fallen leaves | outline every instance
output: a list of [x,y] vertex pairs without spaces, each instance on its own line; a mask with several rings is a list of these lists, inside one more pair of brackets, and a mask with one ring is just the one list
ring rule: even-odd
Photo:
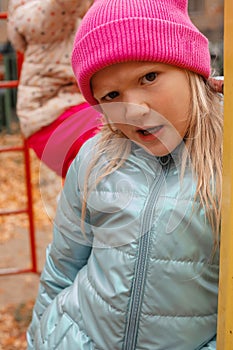
[[[47,225],[50,224],[54,217],[57,203],[57,197],[61,189],[61,179],[53,172],[45,166],[42,165],[35,155],[33,151],[30,151],[30,156],[31,178],[33,203],[34,221],[36,228],[41,229]],[[0,156],[1,169],[0,176],[1,189],[0,194],[0,211],[5,211],[27,209],[27,200],[25,174],[23,152],[2,152]],[[0,216],[0,243],[5,242],[13,237],[16,225],[22,228],[28,228],[28,220],[24,213],[19,215],[9,215]],[[11,134],[0,133],[0,147],[21,146],[23,141],[19,132]]]
[[31,318],[32,309],[35,301],[29,301],[24,304],[15,305],[11,304],[1,310],[0,317],[0,350],[22,350],[26,349],[27,344],[26,343],[26,331],[30,322]]
[[[52,233],[52,223],[56,209],[58,195],[61,189],[61,179],[47,167],[43,166],[32,151],[30,151],[31,185],[33,201],[34,225],[36,231]],[[0,154],[0,162],[1,166],[0,177],[0,212],[7,210],[16,210],[25,208],[27,204],[27,199],[25,179],[24,158],[22,152],[5,152]],[[22,350],[26,349],[26,338],[25,333],[31,318],[31,314],[34,301],[30,299],[30,287],[28,293],[23,290],[23,294],[21,300],[25,300],[25,303],[13,304],[6,295],[7,303],[0,311],[0,350]],[[23,236],[21,231],[27,231],[28,227],[28,214],[22,214],[0,216],[0,253],[1,259],[0,266],[7,268],[12,265],[17,256],[21,264],[27,263],[28,257],[28,250],[21,241]],[[0,131],[0,147],[21,146],[23,141],[19,131],[14,131],[11,135]],[[37,239],[37,245],[44,245],[42,234]],[[15,290],[20,294],[20,288],[15,281]],[[6,291],[5,286],[1,285],[0,295]],[[30,279],[30,275],[24,278]],[[29,286],[32,281],[28,280]]]

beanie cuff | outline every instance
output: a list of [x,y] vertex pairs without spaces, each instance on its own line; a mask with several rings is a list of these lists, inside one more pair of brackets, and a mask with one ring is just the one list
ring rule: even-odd
[[188,27],[178,23],[151,18],[124,18],[104,24],[89,32],[78,41],[76,37],[72,55],[72,64],[74,73],[78,81],[81,90],[87,101],[94,106],[97,102],[93,97],[90,84],[90,80],[94,73],[107,66],[113,64],[130,61],[147,61],[160,62],[177,66],[197,73],[203,76],[207,79],[210,74],[210,54],[206,55],[207,50],[209,52],[207,38],[199,32],[194,25]]

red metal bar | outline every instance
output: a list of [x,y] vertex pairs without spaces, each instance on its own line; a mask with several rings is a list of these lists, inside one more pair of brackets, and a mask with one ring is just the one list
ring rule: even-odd
[[4,147],[0,148],[0,153],[6,152],[17,151],[22,151],[24,150],[23,146],[13,146],[11,147]]
[[31,178],[30,157],[28,144],[28,141],[24,138],[24,147],[25,153],[24,151],[25,163],[26,184],[27,196],[27,206],[29,222],[29,231],[30,237],[29,235],[30,240],[31,256],[32,270],[33,272],[37,272],[37,266],[36,245],[35,233],[34,224],[34,216],[33,209],[32,188]]
[[0,19],[7,19],[7,12],[0,12]]
[[10,268],[4,269],[3,267],[0,271],[0,277],[2,276],[6,276],[18,274],[32,273],[36,273],[39,274],[41,273],[37,271],[35,272],[32,268],[24,269]]
[[24,158],[25,174],[25,178],[27,197],[27,204],[26,208],[17,210],[8,210],[0,211],[0,216],[7,215],[5,216],[11,215],[28,214],[29,229],[29,233],[30,255],[31,267],[26,269],[10,268],[4,268],[0,269],[0,276],[26,273],[30,272],[34,273],[38,273],[36,247],[36,241],[34,225],[33,201],[32,194],[31,172],[30,161],[30,156],[28,144],[27,140],[23,138],[23,145],[21,146],[6,147],[0,148],[0,152],[16,152],[20,151],[23,152]]
[[11,81],[0,81],[0,88],[14,88],[18,86],[18,80],[14,81],[13,80]]
[[29,229],[29,235],[30,255],[31,267],[22,269],[14,268],[4,268],[0,269],[0,276],[28,273],[38,273],[36,247],[36,241],[34,225],[33,201],[32,194],[31,172],[30,161],[30,156],[28,144],[27,140],[23,138],[23,145],[21,146],[6,147],[0,148],[0,152],[16,152],[20,151],[23,152],[24,158],[25,174],[25,178],[27,197],[27,203],[26,208],[17,210],[5,210],[0,212],[0,216],[7,215],[5,216],[12,215],[18,215],[24,213],[28,215]]
[[14,214],[12,215],[14,215],[26,213],[29,211],[27,209],[23,209],[21,210],[6,210],[0,211],[0,216],[5,216]]
[[[31,176],[30,157],[28,143],[26,139],[23,139],[23,144],[20,146],[4,147],[0,148],[0,153],[5,152],[16,152],[18,151],[23,152],[24,158],[25,175],[25,179],[27,198],[27,204],[25,209],[13,210],[5,210],[0,212],[0,216],[3,215],[16,215],[24,213],[28,214],[29,230],[29,234],[31,266],[30,268],[19,269],[17,268],[4,268],[0,269],[0,276],[7,275],[20,274],[32,272],[35,273],[39,273],[37,269],[37,263],[36,244],[34,224],[33,204]],[[13,81],[0,81],[0,88],[14,88],[18,86],[18,80]],[[17,58],[18,78],[19,80],[22,65],[23,63],[23,54],[17,52]],[[0,15],[0,19],[7,19],[7,12],[2,12]]]

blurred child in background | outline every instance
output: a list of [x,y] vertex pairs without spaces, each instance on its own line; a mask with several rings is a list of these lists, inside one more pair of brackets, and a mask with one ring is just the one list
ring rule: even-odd
[[9,39],[16,50],[24,53],[24,58],[17,95],[17,115],[19,119],[22,133],[28,140],[29,147],[33,149],[37,155],[44,163],[58,174],[64,178],[70,164],[84,141],[95,134],[100,123],[98,114],[85,100],[79,90],[71,68],[70,59],[75,32],[88,8],[92,5],[93,0],[10,0],[8,10],[8,35]]

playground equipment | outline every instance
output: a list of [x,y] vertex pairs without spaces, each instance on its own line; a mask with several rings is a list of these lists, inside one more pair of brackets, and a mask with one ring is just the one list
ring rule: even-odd
[[225,0],[224,3],[224,86],[224,141],[223,145],[224,149],[223,156],[223,194],[222,217],[221,243],[220,246],[220,271],[219,294],[218,317],[217,344],[217,350],[233,350],[233,185],[233,140],[232,136],[233,126],[232,120],[233,116],[233,54],[232,37],[233,29],[233,0]]
[[[0,147],[0,154],[4,152],[20,152],[23,154],[25,173],[25,183],[27,202],[26,207],[22,209],[8,210],[7,208],[0,211],[0,216],[26,214],[28,219],[29,226],[30,257],[31,255],[31,266],[23,268],[12,268],[0,269],[0,276],[5,275],[17,274],[31,272],[37,273],[37,260],[36,251],[35,234],[33,214],[33,210],[32,189],[31,180],[30,157],[29,150],[27,140],[22,137],[22,144],[14,147]],[[0,81],[0,89],[12,89],[18,87],[18,80],[13,80],[9,81]],[[18,79],[19,79],[23,58],[22,54],[17,53],[17,61]],[[7,18],[7,13],[0,13],[0,20]],[[11,174],[13,182],[14,174]]]

